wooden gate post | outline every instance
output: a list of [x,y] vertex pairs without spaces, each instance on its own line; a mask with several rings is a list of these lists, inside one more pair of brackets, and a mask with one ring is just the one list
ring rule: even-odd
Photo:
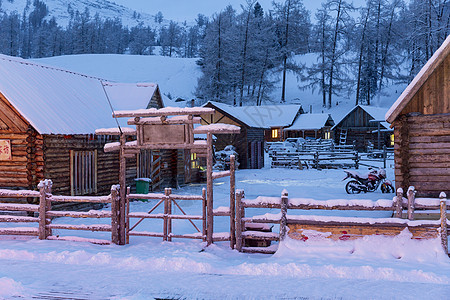
[[395,215],[395,217],[400,218],[402,217],[403,201],[403,190],[402,188],[398,188],[397,191],[395,206],[396,210]]
[[235,222],[235,156],[231,154],[230,159],[230,248],[233,249],[236,243]]
[[239,189],[236,193],[236,221],[235,219],[236,225],[236,249],[240,252],[242,251],[243,243],[242,232],[244,229],[244,225],[242,219],[244,217],[245,213],[244,208],[242,204],[242,199],[244,196],[244,191]]
[[164,193],[164,208],[163,227],[163,241],[168,241],[168,234],[169,230],[168,225],[169,227],[168,220],[169,208],[170,194],[171,192],[169,188],[165,188]]
[[42,180],[38,185],[39,190],[40,194],[39,219],[39,240],[43,240],[47,238],[46,223],[46,213],[47,209],[46,198],[46,180]]
[[119,244],[119,191],[119,186],[117,185],[112,185],[111,190],[111,239],[112,243],[117,244]]
[[284,240],[287,232],[287,219],[286,214],[287,216],[288,198],[288,192],[287,190],[283,190],[281,196],[281,210],[280,229],[280,242]]
[[204,187],[202,190],[202,231],[203,241],[206,242],[207,228],[207,205],[206,190]]
[[119,180],[120,188],[119,193],[120,197],[119,202],[119,245],[126,245],[126,215],[125,217],[126,211],[126,161],[124,145],[125,147],[126,137],[122,132],[120,135],[120,151],[119,160],[120,158]]
[[445,253],[448,255],[448,240],[447,217],[446,194],[443,192],[441,192],[439,198],[440,196],[440,221],[441,225],[440,227],[441,243]]
[[414,186],[410,186],[407,193],[408,201],[408,219],[410,220],[414,220],[415,199],[415,194],[416,192]]
[[169,217],[172,215],[172,200],[170,196],[172,192],[172,190],[170,187],[168,190],[168,195],[166,196],[170,197],[166,200],[168,201],[167,204],[168,204],[167,209],[168,220],[167,221],[168,226],[166,227],[168,228],[167,233],[167,239],[168,241],[172,241],[172,236],[171,238],[172,230],[172,218]]
[[212,167],[213,161],[212,136],[211,132],[207,132],[207,169],[206,173],[207,181],[207,246],[211,245],[213,242],[213,188]]

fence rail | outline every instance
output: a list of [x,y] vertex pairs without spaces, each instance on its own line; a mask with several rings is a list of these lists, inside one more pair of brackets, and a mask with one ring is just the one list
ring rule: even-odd
[[[441,237],[443,250],[448,253],[447,201],[445,193],[441,194],[440,199],[415,199],[415,192],[412,186],[407,193],[407,198],[403,197],[403,190],[399,189],[393,200],[339,200],[317,201],[306,199],[289,199],[287,190],[283,191],[281,197],[260,197],[250,200],[244,199],[244,193],[240,189],[236,194],[236,248],[242,252],[274,253],[277,249],[275,245],[268,247],[249,247],[245,245],[247,240],[259,240],[282,241],[286,235],[289,227],[289,237],[305,240],[309,238],[303,234],[303,230],[313,230],[331,233],[330,237],[334,239],[351,239],[373,234],[395,235],[407,227],[416,239]],[[370,218],[327,216],[295,215],[288,215],[288,209],[313,210],[343,210],[366,211],[392,211],[395,216],[394,218]],[[418,209],[432,209],[439,210],[440,219],[436,221],[425,220],[415,221],[414,212]],[[279,224],[280,228],[278,233],[247,230],[247,224]],[[261,208],[280,209],[280,213],[270,213],[249,217],[245,216],[245,208]],[[406,208],[406,213],[402,212]]]
[[[33,227],[6,227],[0,229],[0,235],[22,235],[37,236],[41,239],[85,241],[100,244],[110,244],[110,241],[97,239],[92,239],[54,235],[52,230],[79,230],[90,231],[111,232],[111,238],[112,242],[117,243],[117,238],[118,224],[115,215],[112,211],[91,211],[87,212],[69,211],[58,211],[52,210],[52,202],[91,203],[110,203],[113,210],[114,205],[118,200],[117,186],[113,186],[110,195],[97,197],[89,196],[56,196],[51,194],[52,181],[48,180],[40,181],[39,187],[40,192],[27,190],[13,191],[0,189],[0,198],[10,198],[17,199],[29,197],[39,198],[39,205],[27,204],[0,204],[0,210],[8,214],[0,216],[0,222],[17,223],[36,223],[37,225]],[[58,224],[52,223],[52,219],[56,217],[85,218],[111,218],[111,224],[92,224],[88,225],[64,224]],[[11,215],[12,212],[22,212],[39,213],[38,217]]]

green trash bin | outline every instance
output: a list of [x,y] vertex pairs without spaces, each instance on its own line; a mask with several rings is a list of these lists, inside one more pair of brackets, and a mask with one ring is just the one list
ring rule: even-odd
[[135,179],[136,185],[136,193],[139,194],[145,194],[149,193],[149,189],[151,181],[151,179],[147,178],[137,178]]

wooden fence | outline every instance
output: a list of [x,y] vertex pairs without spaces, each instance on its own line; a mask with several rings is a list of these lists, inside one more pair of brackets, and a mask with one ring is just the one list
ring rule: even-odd
[[338,151],[328,152],[318,151],[314,152],[304,151],[288,153],[284,152],[274,152],[272,155],[272,160],[271,167],[283,167],[303,169],[304,168],[313,168],[318,169],[327,168],[352,167],[359,168],[359,156],[357,151],[348,151],[344,150],[342,151]]
[[[116,210],[118,203],[118,187],[113,185],[110,195],[97,197],[89,196],[56,196],[51,194],[52,183],[50,179],[39,182],[39,192],[35,191],[24,190],[16,191],[0,189],[0,198],[7,198],[19,199],[31,197],[39,199],[39,205],[25,204],[10,204],[4,203],[0,204],[0,210],[8,214],[0,216],[0,221],[3,222],[23,224],[24,223],[37,223],[32,227],[4,227],[0,229],[0,235],[23,235],[36,236],[40,239],[62,240],[85,241],[100,244],[110,244],[111,242],[107,240],[82,238],[78,237],[67,237],[53,234],[53,230],[80,230],[96,232],[111,232],[111,241],[118,244],[118,230],[119,224],[117,214],[112,213]],[[92,210],[87,212],[71,211],[60,211],[52,210],[52,202],[59,202],[105,204],[111,203],[111,211],[102,211]],[[51,222],[54,217],[89,218],[111,218],[110,224],[93,224],[89,225],[59,224]],[[24,213],[28,212],[33,214],[38,213],[39,217],[30,216],[14,215],[14,212]]]
[[[445,194],[443,192],[440,199],[415,199],[414,188],[409,188],[407,195],[408,199],[403,197],[403,192],[400,188],[393,200],[380,200],[376,201],[366,200],[341,200],[313,201],[306,199],[289,199],[287,190],[283,191],[281,197],[261,197],[251,200],[245,200],[243,190],[236,191],[236,247],[238,251],[254,253],[275,253],[278,245],[274,244],[267,247],[249,247],[245,245],[248,240],[281,241],[285,238],[289,227],[288,235],[292,238],[304,240],[309,238],[303,234],[303,230],[312,230],[329,233],[331,239],[352,239],[374,234],[391,235],[396,235],[406,228],[413,234],[413,238],[419,239],[441,237],[442,244],[444,251],[448,253],[447,203]],[[342,210],[365,211],[393,211],[395,218],[355,218],[301,215],[288,215],[288,209],[317,210]],[[414,213],[416,209],[439,210],[440,220],[414,221]],[[267,214],[250,217],[245,216],[245,208],[263,208],[280,209],[280,213],[274,214]],[[264,232],[249,230],[247,224],[279,224],[279,233],[273,232]],[[402,219],[403,209],[407,209],[407,219]]]

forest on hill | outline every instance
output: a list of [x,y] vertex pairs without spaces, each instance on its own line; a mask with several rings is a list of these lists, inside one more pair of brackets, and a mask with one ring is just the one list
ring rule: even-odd
[[[285,102],[285,78],[287,71],[296,73],[303,87],[312,89],[321,94],[322,106],[330,108],[333,104],[333,96],[351,92],[355,94],[354,104],[370,104],[386,84],[409,82],[449,35],[450,25],[450,1],[446,0],[367,0],[364,5],[355,8],[349,0],[323,0],[321,8],[314,12],[308,11],[301,0],[274,1],[271,7],[263,7],[255,0],[244,0],[239,10],[229,6],[211,16],[198,15],[195,23],[190,24],[164,20],[161,13],[154,14],[154,26],[141,24],[129,27],[123,24],[120,18],[104,18],[98,12],[92,15],[87,7],[84,11],[75,10],[69,3],[67,10],[69,21],[67,26],[61,26],[56,18],[52,17],[44,1],[28,0],[23,13],[3,11],[0,0],[0,52],[7,55],[31,58],[90,53],[105,53],[151,55],[198,58],[198,63],[203,73],[198,82],[196,93],[199,99],[220,101],[236,105],[251,104],[259,105],[269,97],[275,83],[281,79],[273,74],[281,74],[282,90],[279,102]],[[314,52],[318,60],[307,66],[299,63],[298,56]],[[11,2],[19,0],[5,0]]]

